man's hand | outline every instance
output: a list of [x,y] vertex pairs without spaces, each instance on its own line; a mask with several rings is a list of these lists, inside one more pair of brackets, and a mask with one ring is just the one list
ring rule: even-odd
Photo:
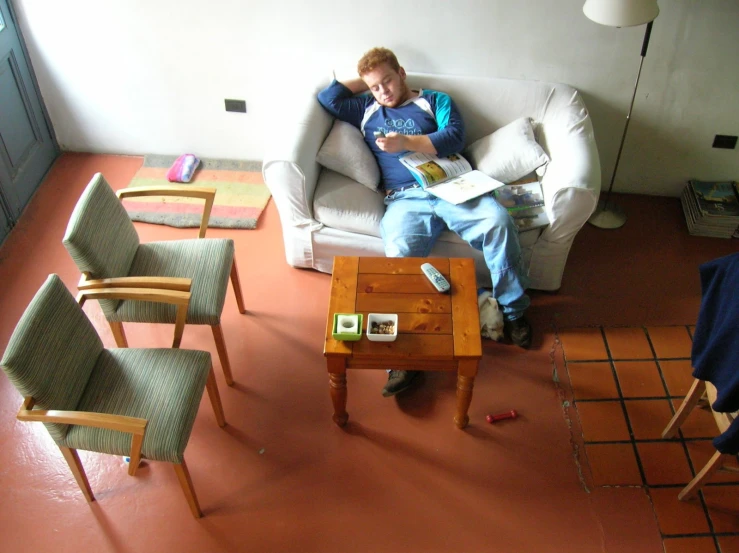
[[409,150],[406,145],[407,140],[406,136],[395,132],[387,133],[387,136],[378,138],[376,142],[379,148],[384,151],[390,153],[396,153]]
[[376,142],[378,147],[382,150],[389,153],[396,153],[406,151],[418,152],[432,154],[437,154],[437,150],[427,135],[405,135],[394,132],[390,132],[386,137],[377,138]]

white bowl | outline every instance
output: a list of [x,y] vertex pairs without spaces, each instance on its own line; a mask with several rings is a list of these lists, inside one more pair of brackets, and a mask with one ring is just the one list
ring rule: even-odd
[[[398,333],[398,314],[381,314],[371,313],[368,314],[366,336],[371,341],[386,342],[395,341]],[[371,332],[373,323],[381,324],[389,321],[393,322],[393,334],[387,334],[373,333]]]

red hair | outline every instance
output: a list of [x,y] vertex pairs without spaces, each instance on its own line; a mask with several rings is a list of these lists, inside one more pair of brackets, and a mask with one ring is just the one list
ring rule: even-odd
[[359,61],[357,65],[357,70],[360,77],[372,71],[377,67],[386,63],[395,71],[399,73],[400,66],[396,56],[391,50],[381,47],[376,47],[365,53]]

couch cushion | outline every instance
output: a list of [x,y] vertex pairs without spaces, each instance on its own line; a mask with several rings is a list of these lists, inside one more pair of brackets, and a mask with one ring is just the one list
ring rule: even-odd
[[378,187],[380,180],[380,170],[373,154],[367,145],[360,130],[348,123],[336,120],[326,139],[317,154],[316,161],[321,165],[348,177],[360,183],[374,191]]
[[313,206],[315,219],[328,227],[349,232],[353,232],[380,237],[380,221],[385,212],[384,197],[381,193],[372,191],[366,187],[360,185],[354,180],[336,172],[327,169],[323,169],[318,179]]
[[488,135],[476,141],[467,148],[466,154],[473,166],[484,173],[504,183],[510,183],[523,177],[548,162],[549,158],[540,145],[536,142],[530,118],[524,117],[516,120]]

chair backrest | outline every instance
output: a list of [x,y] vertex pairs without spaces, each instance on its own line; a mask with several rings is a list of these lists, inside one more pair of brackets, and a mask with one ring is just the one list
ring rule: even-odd
[[[63,240],[64,245],[81,272],[88,272],[91,278],[97,279],[127,276],[130,267],[139,245],[138,235],[124,207],[101,173],[96,173],[82,194],[72,213]],[[99,302],[106,316],[110,316],[121,302],[107,299]]]
[[81,272],[89,272],[91,277],[95,279],[126,276],[139,245],[138,235],[124,207],[101,173],[96,173],[82,194],[73,211],[63,239],[63,243]]
[[[43,409],[74,410],[79,402],[97,359],[104,347],[96,331],[74,298],[57,275],[51,274],[32,300],[17,324],[0,363],[9,379],[22,395],[33,397],[38,407]],[[45,424],[53,438],[60,439],[66,436],[68,425]]]

